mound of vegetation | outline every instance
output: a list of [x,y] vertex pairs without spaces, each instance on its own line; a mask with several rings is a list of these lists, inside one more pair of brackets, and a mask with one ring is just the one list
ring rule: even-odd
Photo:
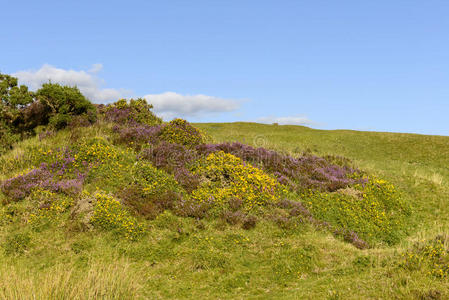
[[[319,155],[302,149],[316,142],[298,140],[290,148],[290,138],[277,138],[284,145],[268,149],[237,142],[226,142],[230,131],[223,131],[221,140],[217,131],[238,126],[249,132],[254,129],[291,134],[290,130],[309,130],[299,128],[250,124],[192,124],[179,118],[166,123],[153,113],[151,104],[143,99],[123,99],[108,105],[93,105],[75,88],[48,83],[36,92],[29,92],[25,86],[19,86],[13,77],[1,75],[0,160],[0,258],[14,269],[0,268],[0,277],[4,283],[0,291],[0,298],[14,298],[18,286],[30,286],[34,290],[17,298],[32,298],[38,295],[57,295],[61,298],[92,298],[107,294],[106,288],[117,289],[117,298],[187,298],[207,295],[211,298],[231,295],[236,298],[269,294],[276,298],[302,294],[315,298],[359,297],[376,298],[383,293],[391,296],[402,295],[406,298],[435,299],[446,297],[449,249],[446,234],[421,239],[412,246],[407,245],[412,222],[431,212],[443,223],[445,207],[445,155],[437,155],[437,161],[428,160],[430,173],[416,174],[416,156],[399,161],[394,172],[409,172],[413,178],[392,173],[390,166],[396,158],[372,168],[372,160],[364,160],[350,152],[338,152],[358,159],[356,164],[338,155]],[[431,199],[418,210],[411,210],[421,199]],[[55,291],[53,285],[45,286],[44,282],[53,282],[65,288]],[[332,153],[333,144],[319,153]],[[355,291],[354,286],[370,286],[374,287]],[[17,274],[15,281],[8,285],[11,274]],[[208,132],[221,141],[217,142],[203,132]],[[372,144],[356,151],[370,151]],[[440,141],[442,152],[448,144]],[[16,278],[34,278],[29,281],[20,281]],[[323,132],[313,137],[321,141]],[[297,292],[303,282],[308,287]],[[88,290],[95,294],[79,295]],[[86,273],[91,281],[85,284]],[[373,171],[365,172],[360,165]],[[331,132],[338,137],[344,133]],[[55,262],[61,269],[51,267]],[[74,270],[67,276],[66,269]],[[386,157],[384,152],[375,155]]]
[[[245,228],[253,228],[260,219],[271,220],[283,227],[298,222],[305,222],[330,231],[360,248],[379,243],[394,244],[406,233],[404,228],[409,210],[394,187],[384,181],[372,178],[350,165],[349,161],[339,157],[320,157],[305,153],[297,157],[239,143],[207,143],[211,139],[183,119],[178,119],[165,123],[151,111],[152,106],[143,99],[120,100],[112,104],[95,107],[74,87],[65,87],[52,83],[45,84],[35,93],[28,92],[26,86],[17,87],[17,79],[2,74],[2,143],[11,146],[12,141],[31,135],[38,126],[46,126],[41,132],[54,132],[39,136],[43,146],[31,148],[24,154],[23,165],[3,180],[0,186],[4,205],[26,199],[61,214],[79,202],[90,203],[86,213],[91,218],[83,221],[88,228],[110,229],[132,239],[144,234],[144,225],[138,225],[138,218],[153,219],[168,209],[178,216],[201,218],[221,218],[231,224],[240,224]],[[59,133],[53,133],[70,125],[72,143],[60,142],[62,146],[51,146],[45,140],[55,140]],[[92,136],[92,127],[103,129],[102,137]],[[61,197],[65,200],[62,211],[53,209]],[[42,204],[38,199],[42,193],[48,193],[48,203]],[[33,217],[44,215],[39,210]]]

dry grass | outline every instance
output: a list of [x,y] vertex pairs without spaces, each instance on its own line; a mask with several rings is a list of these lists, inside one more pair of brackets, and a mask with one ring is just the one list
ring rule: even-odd
[[95,264],[91,266],[86,270],[81,272],[70,268],[66,265],[57,265],[48,269],[44,272],[36,272],[36,270],[25,269],[15,266],[4,265],[0,270],[0,298],[15,300],[22,299],[26,300],[31,299],[138,299],[141,287],[138,283],[139,281],[139,276],[130,270],[130,264],[122,260],[123,261],[110,262],[103,264]]

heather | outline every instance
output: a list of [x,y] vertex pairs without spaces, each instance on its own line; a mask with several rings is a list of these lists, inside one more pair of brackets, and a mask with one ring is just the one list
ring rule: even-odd
[[300,127],[250,124],[192,124],[179,118],[165,123],[152,113],[150,104],[138,99],[97,106],[96,119],[89,119],[89,114],[72,115],[66,126],[40,125],[0,156],[0,276],[1,282],[0,297],[7,299],[49,298],[53,297],[81,299],[98,298],[136,299],[157,298],[290,298],[319,299],[374,298],[447,299],[448,247],[446,228],[449,222],[446,212],[449,195],[447,187],[447,138],[357,132],[319,131]]
[[144,124],[150,126],[160,124],[162,123],[162,120],[153,113],[152,110],[153,106],[146,101],[146,100],[142,98],[132,99],[128,100],[124,99],[121,99],[114,103],[109,105],[100,107],[100,111],[104,114],[104,117],[108,120],[113,122],[117,124],[125,125],[140,124]]

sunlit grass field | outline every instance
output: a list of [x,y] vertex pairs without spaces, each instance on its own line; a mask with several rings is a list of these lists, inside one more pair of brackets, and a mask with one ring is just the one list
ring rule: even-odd
[[[22,222],[7,223],[5,218],[16,218],[3,210],[0,221],[0,242],[4,245],[11,242],[11,234],[17,232],[19,237],[26,237],[27,248],[12,256],[5,251],[0,251],[0,299],[7,299],[434,299],[449,299],[449,283],[447,277],[434,276],[426,266],[414,268],[404,266],[404,255],[411,255],[415,244],[433,240],[440,235],[449,234],[449,137],[391,133],[316,130],[299,126],[264,125],[251,123],[209,124],[194,124],[208,134],[217,142],[238,141],[254,146],[273,149],[295,156],[305,151],[318,155],[340,155],[350,159],[355,166],[371,174],[384,178],[395,185],[412,209],[408,236],[393,246],[384,245],[363,250],[358,249],[328,232],[307,224],[297,227],[283,227],[262,219],[254,229],[246,230],[227,224],[219,219],[198,220],[179,217],[167,211],[148,223],[151,229],[142,239],[131,242],[107,232],[95,231],[82,232],[65,228],[53,227],[30,231],[21,227]],[[36,137],[23,141],[12,151],[1,157],[2,162],[11,162],[29,146],[51,143]],[[66,146],[70,141],[71,131],[63,130],[50,142]],[[107,131],[101,126],[94,126],[77,134],[104,137]],[[10,170],[12,165],[3,163],[0,167],[0,179],[8,178],[16,170]],[[19,211],[24,204],[18,202],[15,207]]]

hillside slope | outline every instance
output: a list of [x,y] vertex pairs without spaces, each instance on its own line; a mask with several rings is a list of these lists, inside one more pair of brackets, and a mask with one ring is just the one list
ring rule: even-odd
[[[80,222],[71,222],[75,204],[66,202],[69,198],[40,191],[17,202],[9,203],[8,196],[3,193],[0,197],[4,203],[0,217],[0,240],[3,250],[0,254],[0,299],[60,298],[83,299],[207,298],[236,299],[256,298],[287,299],[444,299],[449,297],[447,277],[449,273],[447,229],[449,224],[449,137],[403,134],[316,130],[298,126],[279,126],[248,123],[194,124],[218,143],[237,141],[251,146],[268,148],[296,157],[307,153],[318,156],[339,155],[351,160],[351,165],[378,179],[379,185],[389,181],[401,196],[401,201],[410,206],[410,213],[404,223],[406,230],[396,237],[392,231],[371,240],[369,247],[361,247],[336,233],[339,225],[357,226],[352,220],[326,218],[335,217],[310,206],[314,216],[330,222],[332,227],[322,225],[322,221],[294,215],[295,206],[288,212],[279,207],[257,213],[258,220],[255,227],[247,228],[229,217],[189,217],[179,215],[175,209],[164,209],[151,217],[135,217],[118,212],[116,216],[131,224],[132,230],[119,237],[117,232],[80,227]],[[48,137],[35,137],[22,141],[11,151],[0,157],[0,180],[29,172],[35,162],[52,156],[54,152],[65,147],[79,147],[75,160],[84,153],[86,162],[90,155],[98,156],[106,162],[87,178],[82,193],[77,199],[89,199],[90,195],[108,205],[116,205],[108,198],[111,194],[127,196],[119,193],[127,178],[138,175],[133,167],[139,164],[134,157],[143,153],[129,145],[115,144],[112,125],[100,122],[88,127],[62,130]],[[35,198],[57,197],[54,219],[41,221],[30,213]],[[159,179],[173,190],[176,183],[155,169]],[[135,219],[145,225],[146,233],[137,239],[140,227],[134,225]],[[401,222],[395,217],[402,209],[392,210],[391,220]],[[40,206],[36,216],[48,218]],[[339,200],[338,191],[327,193]],[[241,171],[248,168],[235,162]],[[365,235],[368,239],[372,231],[371,226]],[[201,171],[201,164],[192,170]],[[316,196],[317,203],[323,199]]]
[[318,130],[300,126],[279,126],[251,123],[226,123],[214,124],[200,123],[195,125],[210,134],[218,141],[238,141],[257,146],[262,146],[290,153],[300,153],[305,150],[309,150],[318,155],[341,155],[350,159],[359,167],[387,178],[399,186],[406,196],[417,208],[419,223],[425,231],[434,225],[444,227],[449,219],[448,207],[449,203],[449,137],[399,133],[368,132],[345,130]]

